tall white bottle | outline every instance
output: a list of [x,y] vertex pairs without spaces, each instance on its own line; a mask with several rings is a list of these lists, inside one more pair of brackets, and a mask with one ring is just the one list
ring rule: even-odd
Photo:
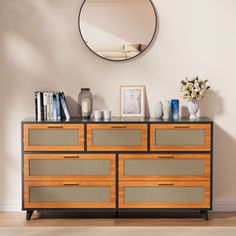
[[162,116],[163,120],[169,120],[170,118],[170,102],[166,100],[163,102],[163,118]]
[[163,106],[161,102],[159,100],[156,104],[155,111],[156,115],[155,113],[156,118],[161,119],[163,115]]

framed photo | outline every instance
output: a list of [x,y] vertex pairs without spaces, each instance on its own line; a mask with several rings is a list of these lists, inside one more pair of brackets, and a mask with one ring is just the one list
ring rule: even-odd
[[120,106],[121,113],[121,117],[145,117],[145,106],[144,99],[145,93],[145,86],[120,86],[120,102],[121,108]]

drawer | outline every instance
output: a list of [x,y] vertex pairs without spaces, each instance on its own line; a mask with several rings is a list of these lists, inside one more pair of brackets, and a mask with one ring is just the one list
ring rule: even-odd
[[119,176],[120,180],[183,180],[210,180],[210,154],[123,154],[119,156]]
[[24,208],[115,208],[116,204],[115,197],[115,181],[97,182],[87,182],[83,181],[79,182],[57,182],[36,182],[25,182],[24,189]]
[[131,181],[127,182],[120,182],[119,191],[119,207],[122,208],[210,208],[210,183],[207,181],[190,182],[192,181],[185,182],[181,181],[175,182],[142,182]]
[[84,124],[24,124],[24,150],[27,151],[84,151]]
[[116,165],[115,162],[115,154],[24,154],[24,176],[25,180],[115,180]]
[[211,124],[151,124],[151,151],[210,151],[211,147]]
[[87,150],[90,151],[147,151],[147,124],[88,124],[87,129]]

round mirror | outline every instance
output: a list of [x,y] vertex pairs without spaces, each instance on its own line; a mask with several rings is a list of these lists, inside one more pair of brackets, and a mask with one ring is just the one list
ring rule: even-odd
[[105,59],[116,61],[121,61],[130,59],[135,57],[142,53],[149,46],[153,39],[157,28],[157,17],[153,3],[149,0],[85,0],[82,5],[79,16],[79,27],[81,35],[87,47],[97,55]]

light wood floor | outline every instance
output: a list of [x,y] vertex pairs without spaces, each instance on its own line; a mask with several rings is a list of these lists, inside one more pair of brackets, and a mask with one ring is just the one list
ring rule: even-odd
[[236,213],[225,213],[221,212],[217,213],[209,213],[209,221],[205,221],[201,218],[121,218],[117,219],[113,218],[79,218],[71,217],[67,218],[67,215],[57,217],[57,215],[51,216],[44,215],[44,216],[38,214],[40,213],[34,213],[31,221],[25,221],[25,212],[15,213],[0,213],[0,227],[12,227],[39,226],[236,226]]

